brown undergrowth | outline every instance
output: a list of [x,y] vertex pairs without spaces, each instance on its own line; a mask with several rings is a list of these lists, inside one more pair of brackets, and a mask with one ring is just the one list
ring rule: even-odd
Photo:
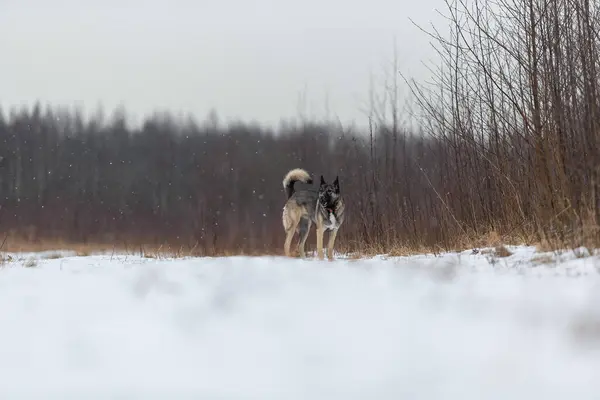
[[[84,243],[59,239],[42,239],[33,241],[23,237],[2,235],[0,241],[4,241],[0,247],[0,251],[6,253],[47,253],[42,258],[49,259],[55,259],[63,257],[62,251],[69,252],[81,257],[99,254],[109,255],[114,254],[139,255],[145,258],[158,259],[192,257],[207,256],[212,257],[278,255],[277,251],[259,251],[251,252],[232,249],[203,249],[195,245],[169,244],[165,242],[161,244],[137,242],[117,242],[113,243],[91,242]],[[8,261],[9,255],[5,255],[0,261]]]
[[[46,239],[30,240],[26,237],[15,235],[2,235],[0,241],[3,242],[0,251],[7,253],[19,253],[26,252],[45,253],[44,258],[50,259],[63,257],[62,251],[73,253],[78,256],[87,256],[97,254],[115,254],[139,255],[145,258],[157,259],[208,256],[209,257],[239,256],[283,256],[282,248],[266,248],[253,251],[242,251],[238,249],[222,248],[202,248],[195,244],[150,243],[137,242],[132,240],[127,242],[89,242],[85,243],[58,239]],[[521,237],[502,235],[492,230],[482,235],[455,236],[452,241],[446,241],[445,245],[428,246],[407,240],[405,243],[373,244],[354,242],[347,243],[340,241],[335,248],[336,253],[344,254],[349,258],[360,258],[378,255],[385,255],[393,257],[420,254],[435,254],[484,248],[495,248],[497,253],[501,256],[507,253],[506,245],[513,245],[532,244]],[[316,253],[315,235],[313,231],[306,245],[306,249],[309,254]],[[297,256],[297,250],[294,243],[293,254]]]

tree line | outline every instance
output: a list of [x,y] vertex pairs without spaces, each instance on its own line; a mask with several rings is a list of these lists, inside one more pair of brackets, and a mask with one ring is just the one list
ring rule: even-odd
[[[288,170],[297,167],[305,168],[316,177],[323,174],[328,181],[339,175],[343,193],[351,213],[340,240],[348,248],[363,248],[400,243],[412,231],[413,240],[432,240],[426,228],[433,215],[419,211],[438,205],[415,170],[416,159],[426,159],[432,144],[427,139],[403,132],[378,132],[375,138],[331,123],[291,123],[276,130],[239,123],[222,126],[210,121],[200,123],[177,120],[166,114],[148,117],[139,128],[128,128],[123,111],[106,121],[93,118],[85,121],[79,113],[36,106],[30,109],[24,108],[0,120],[0,135],[2,163],[0,170],[0,225],[3,231],[34,241],[56,238],[71,242],[94,243],[166,244],[192,247],[204,254],[217,254],[225,252],[278,252],[282,244],[281,213],[285,198],[281,180]],[[390,140],[405,157],[405,162],[391,166]],[[416,226],[421,226],[423,238],[414,237]],[[413,178],[393,176],[397,172]]]

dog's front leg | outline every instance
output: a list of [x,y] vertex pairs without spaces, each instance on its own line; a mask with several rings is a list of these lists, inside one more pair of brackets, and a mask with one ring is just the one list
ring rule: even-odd
[[321,223],[317,223],[316,231],[317,241],[317,248],[318,258],[323,261],[324,257],[323,244],[324,228],[322,222]]
[[336,238],[338,230],[338,228],[334,228],[329,234],[329,236],[327,254],[329,260],[333,260],[334,259],[333,254],[334,245]]

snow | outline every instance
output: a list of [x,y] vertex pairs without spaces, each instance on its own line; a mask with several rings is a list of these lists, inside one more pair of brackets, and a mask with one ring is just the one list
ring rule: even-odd
[[13,254],[0,270],[0,399],[105,399],[109,398],[180,399],[512,399],[596,399],[600,384],[600,264],[596,256],[578,257],[573,253],[538,255],[531,247],[514,247],[512,256],[504,258],[473,252],[363,259],[339,259],[333,262],[265,257],[154,259],[128,255],[54,256],[47,254]]

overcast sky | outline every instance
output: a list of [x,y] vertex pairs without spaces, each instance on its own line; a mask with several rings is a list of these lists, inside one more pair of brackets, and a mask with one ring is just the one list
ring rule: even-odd
[[331,115],[337,115],[344,121],[365,119],[360,109],[368,98],[369,72],[382,79],[385,63],[392,60],[394,36],[397,46],[400,70],[407,75],[425,77],[427,72],[420,62],[432,58],[429,39],[410,23],[409,17],[423,25],[441,22],[434,9],[443,9],[443,0],[169,0],[0,0],[0,100],[5,108],[10,105],[31,104],[37,99],[54,104],[79,105],[91,111],[101,102],[109,112],[120,103],[137,118],[158,108],[192,113],[202,119],[212,107],[224,118],[233,117],[270,123],[297,115],[300,95],[305,94],[305,112],[310,116],[321,117],[325,115],[327,97]]

